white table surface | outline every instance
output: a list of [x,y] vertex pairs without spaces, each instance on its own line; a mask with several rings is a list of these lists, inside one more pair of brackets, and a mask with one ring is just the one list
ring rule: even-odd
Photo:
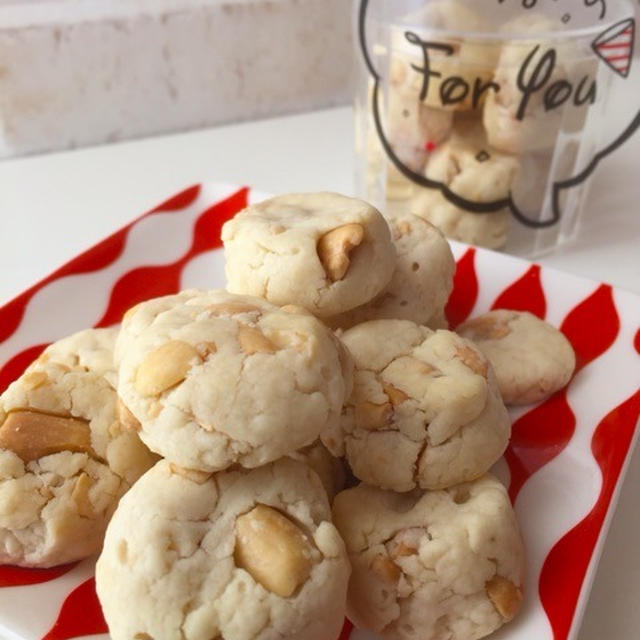
[[[267,192],[330,190],[353,194],[353,112],[347,107],[336,109],[81,150],[0,162],[0,306],[62,263],[170,195],[190,184],[209,180],[247,184]],[[540,259],[541,263],[606,282],[640,293],[640,181],[638,177],[640,134],[602,163],[594,181],[582,227],[576,242],[551,256]],[[636,451],[619,501],[578,640],[632,640],[640,638],[640,552],[640,451]]]

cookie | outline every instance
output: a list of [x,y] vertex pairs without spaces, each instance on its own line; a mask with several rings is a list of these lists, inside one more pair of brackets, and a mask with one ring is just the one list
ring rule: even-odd
[[165,640],[199,640],[210,638],[253,640],[334,640],[343,624],[347,584],[350,571],[343,543],[332,522],[326,495],[316,474],[300,462],[284,459],[257,469],[229,471],[212,475],[183,470],[164,459],[143,476],[120,504],[108,528],[104,548],[96,566],[96,588],[112,639],[153,638]]
[[[490,149],[483,137],[458,137],[434,151],[425,170],[425,176],[446,186],[454,193],[474,203],[485,203],[506,199],[518,174],[519,164],[517,159]],[[491,248],[499,248],[505,244],[509,226],[509,214],[508,209],[487,213],[474,213],[457,206],[446,199],[438,189],[420,189],[410,203],[410,211],[434,224],[447,236],[458,240]]]
[[557,329],[528,312],[505,310],[495,310],[464,322],[456,329],[457,333],[473,341],[492,364],[504,402],[509,405],[525,405],[543,400],[566,385],[574,372],[576,362],[573,348],[565,336]]
[[442,231],[448,238],[470,244],[493,249],[498,249],[504,247],[507,241],[510,225],[510,216],[509,211],[505,209],[489,213],[472,213],[450,203],[439,191],[423,189],[411,201],[410,208],[411,212],[425,219]]
[[129,488],[157,459],[140,441],[137,435],[123,426],[118,418],[113,351],[116,329],[88,329],[54,343],[0,396],[0,563],[32,567],[48,567],[74,561],[99,552],[107,523],[120,498]]
[[485,473],[504,452],[510,436],[510,422],[489,363],[471,343],[448,331],[435,331],[404,320],[377,320],[358,325],[343,333],[341,338],[353,356],[355,364],[353,392],[346,402],[338,428],[324,430],[321,436],[324,443],[335,456],[345,455],[355,476],[368,484],[403,492],[417,487],[437,489],[474,479]]
[[[500,50],[494,40],[465,38],[446,35],[446,32],[489,32],[493,30],[491,24],[479,13],[462,3],[450,0],[442,2],[430,2],[411,15],[405,24],[428,25],[430,29],[440,30],[436,43],[449,49],[443,50],[432,46],[427,48],[429,70],[431,71],[423,101],[426,106],[446,112],[473,110],[482,105],[490,86]],[[419,92],[423,89],[425,60],[423,48],[419,42],[407,38],[406,27],[392,30],[392,65],[402,61],[407,70],[412,86]],[[422,36],[427,42],[433,38]],[[391,82],[395,79],[392,73]]]
[[347,328],[369,320],[380,319],[407,319],[419,324],[431,326],[431,322],[439,323],[453,286],[453,276],[455,269],[455,262],[448,243],[439,230],[422,218],[411,214],[398,214],[387,217],[395,245],[397,256],[396,267],[390,283],[375,299],[363,306],[326,320],[331,327]]
[[499,93],[489,95],[484,104],[483,117],[484,125],[490,145],[503,152],[519,155],[525,153],[549,150],[553,148],[559,133],[562,121],[562,115],[561,111],[539,112],[519,119],[513,106],[508,103],[506,97]]
[[446,140],[451,131],[453,123],[453,112],[434,108],[421,101],[420,94],[422,76],[411,67],[411,61],[396,57],[391,64],[391,71],[387,121],[387,137],[394,152],[403,164],[413,171],[420,172],[424,169],[430,149]]
[[288,455],[288,457],[303,463],[310,467],[319,477],[328,497],[329,501],[332,502],[336,494],[344,488],[347,479],[345,467],[342,460],[333,456],[322,443],[319,439],[316,443]]
[[374,298],[390,281],[395,264],[395,254],[388,228],[381,214],[373,207],[363,201],[332,193],[285,194],[248,207],[223,226],[222,234],[225,250],[228,290],[234,293],[260,296],[277,305],[295,304],[303,306],[319,317],[335,315],[365,303]]
[[[489,92],[484,107],[484,125],[490,144],[497,149],[513,154],[552,149],[565,119],[574,120],[576,115],[564,112],[580,112],[579,120],[584,124],[587,109],[563,108],[548,109],[546,90],[525,91],[522,86],[535,85],[535,78],[543,74],[545,78],[545,88],[554,84],[572,82],[577,73],[576,62],[585,58],[568,39],[549,36],[558,29],[557,24],[543,16],[533,14],[517,18],[503,27],[504,34],[532,35],[531,37],[508,40],[502,45],[493,80],[500,86],[499,92]],[[550,52],[553,52],[553,66],[549,62]],[[575,131],[574,123],[570,128]]]
[[348,616],[358,627],[372,631],[389,640],[411,640],[415,638],[434,640],[477,640],[497,629],[516,615],[521,604],[524,573],[524,550],[515,516],[504,487],[492,476],[488,474],[477,480],[445,490],[397,494],[363,485],[340,493],[333,504],[334,521],[345,542],[352,566],[347,609]]
[[119,365],[118,392],[124,404],[141,423],[140,438],[154,451],[183,467],[205,471],[218,471],[236,463],[246,467],[257,467],[315,442],[321,429],[336,423],[351,382],[350,358],[329,329],[304,309],[281,309],[259,298],[235,295],[224,291],[187,291],[141,303],[125,316],[116,347],[116,359]]

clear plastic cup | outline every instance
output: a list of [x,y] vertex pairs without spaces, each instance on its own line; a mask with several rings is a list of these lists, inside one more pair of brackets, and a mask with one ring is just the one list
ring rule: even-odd
[[640,121],[621,127],[614,140],[601,138],[608,105],[624,90],[631,95],[632,59],[635,31],[634,6],[626,0],[355,0],[354,19],[359,62],[356,114],[357,185],[360,195],[390,213],[408,210],[436,224],[449,238],[529,256],[546,252],[573,237],[592,174],[599,161],[636,131]]

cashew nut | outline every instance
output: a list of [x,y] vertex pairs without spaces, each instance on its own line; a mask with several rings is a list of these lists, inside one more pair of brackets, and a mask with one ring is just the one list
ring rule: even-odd
[[485,586],[487,595],[496,609],[505,620],[511,620],[516,614],[520,607],[523,597],[522,590],[505,577],[496,574],[491,580],[487,581]]
[[396,584],[401,576],[401,570],[388,556],[381,554],[377,554],[373,559],[370,566],[373,573],[382,581],[391,584]]
[[305,582],[312,568],[312,548],[306,536],[295,524],[282,514],[271,507],[259,503],[254,509],[236,519],[236,541],[234,557],[237,566],[244,569],[260,584],[266,589],[282,597],[290,597],[301,584]]
[[258,329],[245,325],[240,325],[238,329],[238,340],[242,351],[247,355],[251,355],[257,353],[264,353],[271,354],[276,352],[277,346]]
[[388,396],[389,400],[393,406],[396,406],[407,400],[409,397],[407,394],[390,383],[383,381],[381,382],[383,389],[384,393]]
[[510,334],[511,330],[507,319],[503,317],[498,318],[490,315],[488,316],[482,316],[469,320],[460,329],[473,340],[501,339]]
[[195,347],[188,343],[180,340],[173,340],[164,344],[147,355],[145,359],[139,367],[136,376],[134,386],[139,393],[144,396],[157,395],[181,382],[186,376],[191,366],[202,361]]
[[456,354],[465,366],[472,370],[473,372],[486,378],[488,373],[488,363],[485,357],[468,345],[465,345],[456,347]]
[[42,457],[63,451],[67,451],[87,453],[93,457],[97,457],[91,446],[91,435],[89,426],[87,421],[71,417],[57,416],[30,410],[19,410],[9,414],[0,428],[0,448],[11,450],[25,462],[36,460]]
[[353,249],[361,244],[364,238],[364,229],[362,225],[355,223],[350,223],[334,229],[324,234],[317,243],[317,252],[326,274],[331,281],[335,282],[343,279],[350,265],[351,255]]
[[355,424],[357,428],[368,430],[376,430],[385,428],[388,424],[393,412],[392,404],[388,403],[382,404],[376,404],[366,401],[355,404]]

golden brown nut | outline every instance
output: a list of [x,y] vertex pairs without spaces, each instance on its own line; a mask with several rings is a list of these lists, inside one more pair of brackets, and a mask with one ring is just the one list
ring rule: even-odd
[[328,278],[333,282],[342,280],[346,274],[350,264],[352,250],[361,244],[364,238],[364,229],[362,225],[355,223],[350,223],[334,229],[324,234],[318,242],[317,251]]
[[312,567],[312,548],[306,536],[293,522],[276,510],[263,504],[258,504],[254,509],[236,519],[237,534],[234,556],[236,565],[244,569],[259,583],[268,590],[282,597],[290,597],[309,575]]

